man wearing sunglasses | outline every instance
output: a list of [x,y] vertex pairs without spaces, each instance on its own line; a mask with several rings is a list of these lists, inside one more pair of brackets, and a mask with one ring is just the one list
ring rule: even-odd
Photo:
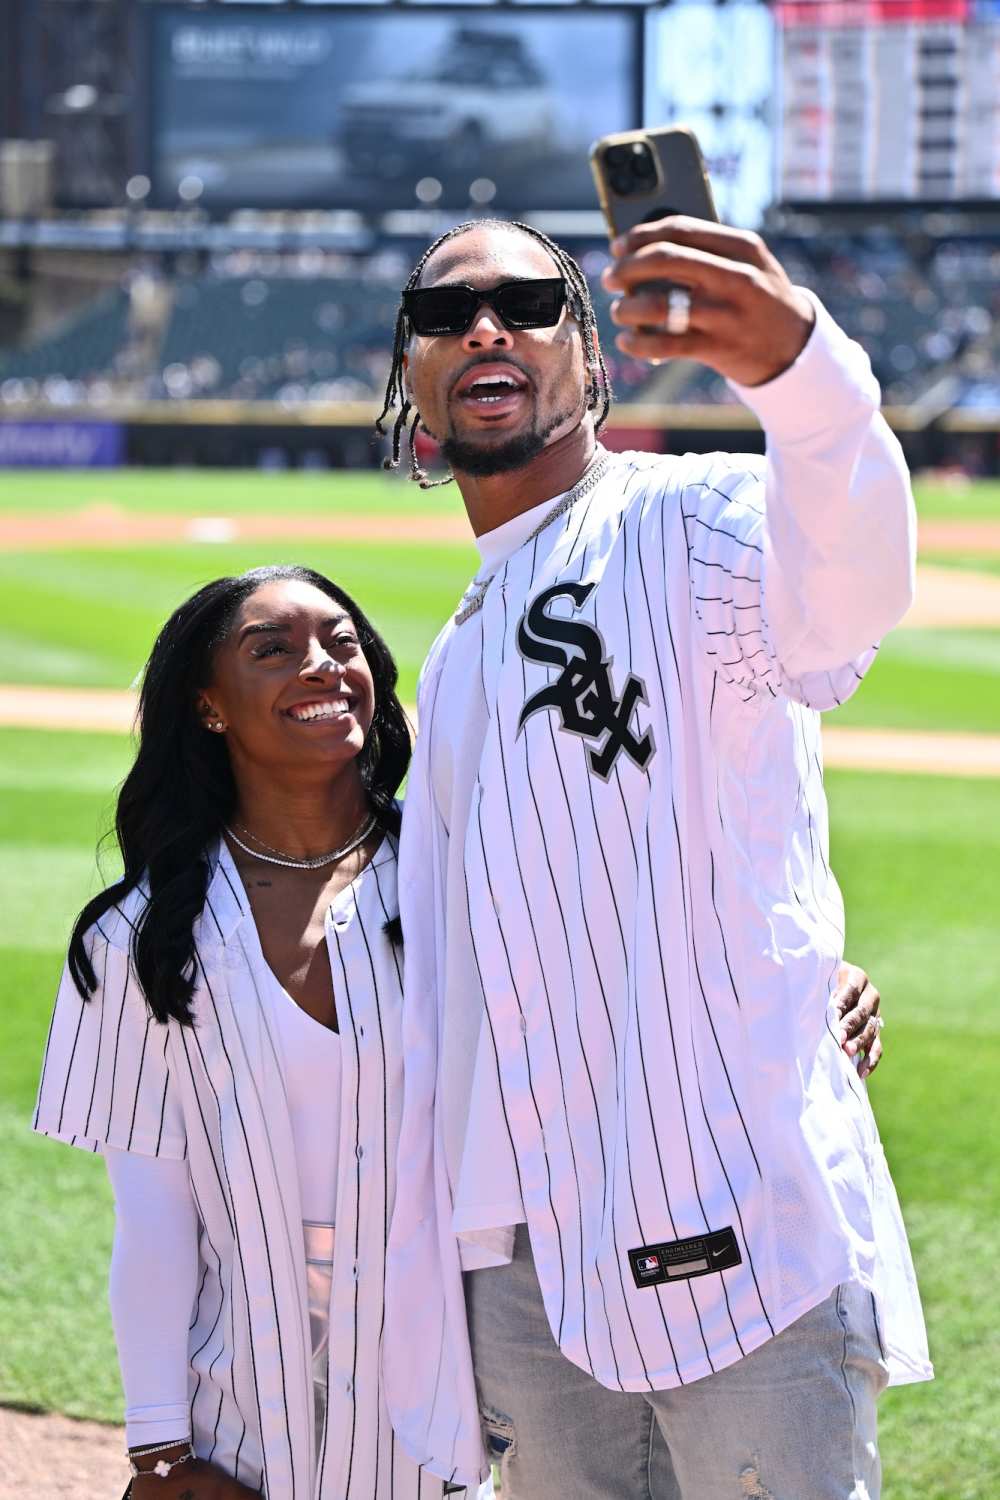
[[[407,1451],[445,1478],[476,1480],[482,1427],[507,1500],[728,1500],[732,1496],[835,1500],[879,1495],[875,1403],[885,1383],[930,1377],[923,1324],[906,1238],[856,1058],[845,1056],[836,998],[844,909],[828,861],[818,713],[848,698],[912,595],[913,509],[901,451],[883,421],[868,361],[810,294],[794,286],[757,236],[675,217],[630,232],[605,277],[622,351],[651,361],[694,357],[722,373],[764,426],[768,456],[607,454],[597,437],[611,398],[585,280],[569,255],[533,229],[488,221],[453,230],[422,256],[403,294],[384,416],[396,406],[392,459],[419,425],[436,438],[464,497],[482,566],[424,665],[400,856],[407,1067],[399,1180],[388,1262],[385,1378],[396,1430]],[[451,1342],[432,1341],[443,1308]]]

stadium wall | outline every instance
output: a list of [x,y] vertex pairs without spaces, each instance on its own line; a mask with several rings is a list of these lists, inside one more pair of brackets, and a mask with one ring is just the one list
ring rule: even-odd
[[[0,410],[0,466],[43,465],[48,432],[51,466],[71,465],[83,431],[115,427],[121,436],[116,445],[94,443],[106,462],[145,467],[377,468],[388,447],[372,431],[377,402],[339,405],[217,402],[211,401],[110,405],[99,410],[57,410],[43,406]],[[615,407],[603,437],[610,448],[655,451],[763,451],[763,436],[751,413],[741,406],[645,405],[623,403]],[[1000,475],[1000,413],[949,410],[928,424],[913,410],[886,408],[886,417],[897,433],[912,469],[960,467],[975,475]]]

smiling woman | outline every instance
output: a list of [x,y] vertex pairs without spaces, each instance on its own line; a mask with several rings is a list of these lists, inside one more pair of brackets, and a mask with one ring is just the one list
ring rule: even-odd
[[110,1301],[124,1386],[133,1500],[245,1500],[254,1494],[372,1500],[394,1492],[438,1500],[444,1487],[403,1453],[392,1436],[380,1384],[386,1234],[394,1196],[402,1062],[401,993],[396,857],[401,812],[394,796],[410,760],[409,728],[396,694],[394,660],[356,603],[329,580],[307,569],[281,567],[216,580],[175,611],[157,638],[141,688],[139,753],[118,797],[117,825],[124,877],[90,902],[78,918],[46,1048],[35,1129],[105,1156],[117,1206]]

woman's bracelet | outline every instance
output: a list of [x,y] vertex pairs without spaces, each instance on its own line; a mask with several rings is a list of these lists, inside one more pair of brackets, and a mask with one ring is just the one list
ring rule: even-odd
[[178,1441],[136,1448],[128,1450],[129,1467],[133,1478],[144,1474],[154,1475],[160,1478],[167,1478],[173,1469],[191,1460],[196,1456],[189,1440],[181,1440],[186,1442],[186,1451],[172,1461],[161,1458],[150,1469],[141,1468],[135,1463],[135,1458],[165,1452],[176,1448],[180,1445]]

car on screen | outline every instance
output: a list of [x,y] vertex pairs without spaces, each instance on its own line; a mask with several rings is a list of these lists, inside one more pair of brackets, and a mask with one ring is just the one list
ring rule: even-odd
[[353,85],[342,95],[337,143],[344,152],[348,168],[356,172],[377,172],[381,177],[396,178],[416,172],[447,176],[485,168],[489,151],[529,148],[550,139],[556,123],[552,95],[544,76],[521,37],[480,28],[456,27],[432,61],[395,76]]

